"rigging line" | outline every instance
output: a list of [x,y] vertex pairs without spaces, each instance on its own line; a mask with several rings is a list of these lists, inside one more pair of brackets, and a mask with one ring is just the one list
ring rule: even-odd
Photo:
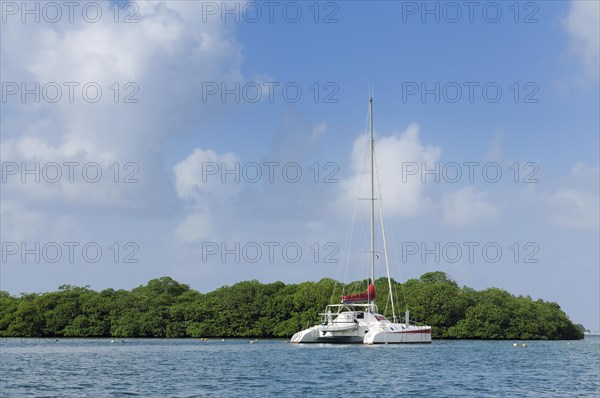
[[[405,311],[409,309],[405,291],[404,287],[404,283],[401,282],[402,277],[401,272],[401,267],[398,267],[398,276],[399,280],[394,284],[395,289],[396,297],[399,297],[398,290],[398,284],[402,292],[402,296],[404,300],[404,306]],[[396,241],[395,233],[392,227],[388,228],[388,233],[392,242]],[[401,258],[398,254],[396,245],[392,245],[393,257],[397,259]],[[400,302],[398,302],[398,308],[399,314],[403,312],[401,310]],[[381,205],[384,206],[383,199]]]
[[388,279],[389,295],[391,302],[393,320],[396,321],[395,307],[394,302],[392,286],[390,276],[390,271],[388,255],[387,248],[387,244],[385,234],[384,222],[382,204],[382,197],[379,177],[377,161],[375,151],[373,151],[374,162],[375,166],[375,172],[377,184],[377,190],[379,198],[379,214],[381,226],[383,246],[384,246],[384,253],[387,275]]
[[[352,220],[350,232],[347,245],[347,254],[342,290],[342,295],[346,294],[345,293],[345,286],[347,282],[347,277],[348,271],[351,252],[352,241],[354,233],[354,229],[356,222],[356,215],[359,202],[357,199],[354,203]],[[367,115],[365,123],[365,127],[363,135],[362,156],[360,163],[359,177],[356,189],[357,189],[357,193],[356,197],[360,197],[360,189],[363,175],[365,159],[365,150],[367,142],[367,136],[366,131],[368,130],[369,120],[369,111],[367,111]],[[335,295],[335,287],[332,295]]]
[[[379,176],[377,172],[377,181],[380,198],[379,199],[380,214],[382,226],[382,234],[386,234],[383,230],[383,211],[382,209],[383,205],[383,201],[379,181]],[[405,305],[405,309],[408,310],[408,303],[406,297],[405,289],[402,282],[398,282],[393,285],[395,285],[396,295],[397,293],[397,284],[400,284]],[[396,246],[392,245],[392,249],[394,252],[394,258],[398,258],[396,250]],[[387,250],[386,253],[386,267],[388,267],[387,258]],[[392,292],[391,283],[389,283],[390,293]],[[398,303],[398,309],[400,313],[400,303]],[[386,241],[383,237],[384,245],[386,245]],[[390,233],[393,235],[393,228]],[[388,277],[389,275],[389,268],[388,270]],[[392,236],[392,241],[394,240]],[[374,165],[377,167],[377,164]],[[375,151],[374,154],[375,157]]]
[[[404,287],[404,283],[400,281],[402,277],[400,271],[398,271],[398,274],[399,280],[396,285],[396,294],[398,290],[398,283],[400,286],[400,288],[402,292],[403,300],[404,298],[405,311],[409,309],[408,303]],[[392,248],[394,255],[395,258],[400,258],[396,250],[397,249],[395,245],[393,245]],[[393,235],[394,231],[395,230],[391,229],[389,234]],[[398,303],[398,308],[400,313],[401,313],[400,308],[400,303]],[[394,236],[391,236],[392,240],[395,241]]]

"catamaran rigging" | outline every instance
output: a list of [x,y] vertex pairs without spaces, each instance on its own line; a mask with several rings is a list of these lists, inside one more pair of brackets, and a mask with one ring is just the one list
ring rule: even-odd
[[375,146],[373,124],[373,100],[371,96],[369,105],[370,125],[370,157],[371,169],[370,226],[370,260],[371,270],[370,281],[367,291],[363,293],[345,295],[341,296],[341,304],[332,304],[327,306],[325,313],[320,314],[323,318],[323,323],[301,331],[294,334],[291,343],[353,343],[376,344],[416,343],[431,343],[431,327],[422,325],[411,325],[409,311],[405,312],[404,323],[396,323],[396,318],[385,236],[381,203],[379,209],[389,291],[392,307],[393,323],[378,312],[375,302],[376,295],[375,288],[375,199]]

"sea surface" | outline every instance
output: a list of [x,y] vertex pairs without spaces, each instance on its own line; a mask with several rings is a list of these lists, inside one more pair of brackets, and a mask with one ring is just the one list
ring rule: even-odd
[[260,340],[254,343],[249,340],[193,339],[109,339],[0,339],[0,397],[113,397],[128,396],[151,397],[275,397],[379,397],[391,396],[398,397],[600,397],[600,337],[588,337],[580,341],[519,341],[516,348],[513,341],[436,341],[428,345],[296,345],[280,340]]

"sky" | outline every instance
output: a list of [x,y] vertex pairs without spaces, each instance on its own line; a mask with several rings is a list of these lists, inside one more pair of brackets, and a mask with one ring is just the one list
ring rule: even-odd
[[[600,331],[599,181],[600,131],[599,1],[446,2],[378,1],[264,2],[136,1],[37,2],[1,1],[1,240],[0,289],[12,293],[53,291],[63,284],[131,289],[157,277],[169,276],[202,292],[245,280],[293,283],[324,278],[350,281],[369,277],[369,175],[368,140],[369,96],[373,96],[377,175],[377,218],[382,210],[391,275],[400,282],[439,269],[459,283],[479,289],[496,286],[517,295],[557,302],[573,321]],[[378,224],[376,231],[376,277],[385,275],[383,237]]]

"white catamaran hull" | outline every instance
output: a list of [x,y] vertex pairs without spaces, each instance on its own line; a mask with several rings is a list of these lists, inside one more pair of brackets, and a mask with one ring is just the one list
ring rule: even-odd
[[[352,322],[331,322],[317,325],[294,334],[291,339],[291,343],[326,343],[351,344],[355,343],[372,344],[395,344],[418,343],[431,343],[431,328],[427,326],[407,325],[403,323],[392,323],[379,314],[355,312],[343,312],[338,316],[346,321],[352,316]],[[361,315],[361,320],[353,318],[357,313]]]
[[356,322],[351,323],[331,324],[321,324],[299,332],[294,335],[291,340],[292,343],[362,343],[365,335],[368,331],[368,328],[363,324]]
[[366,330],[362,330],[357,333],[328,333],[324,334],[315,327],[296,333],[291,340],[292,343],[322,343],[345,344],[355,344],[359,343],[368,344],[398,344],[421,343],[431,343],[431,330],[427,329],[412,331],[396,332],[392,331],[378,330],[370,331]]
[[407,330],[404,324],[393,324],[394,329],[405,328],[406,330],[391,330],[387,327],[377,330],[370,330],[364,337],[364,344],[394,344],[417,343],[431,343],[431,328],[424,326],[409,326]]
[[346,344],[350,344],[363,343],[364,336],[368,330],[362,327],[354,331],[334,332],[326,332],[319,330],[319,326],[316,326],[309,329],[304,330],[295,334],[294,335],[291,340],[292,343],[323,343]]

